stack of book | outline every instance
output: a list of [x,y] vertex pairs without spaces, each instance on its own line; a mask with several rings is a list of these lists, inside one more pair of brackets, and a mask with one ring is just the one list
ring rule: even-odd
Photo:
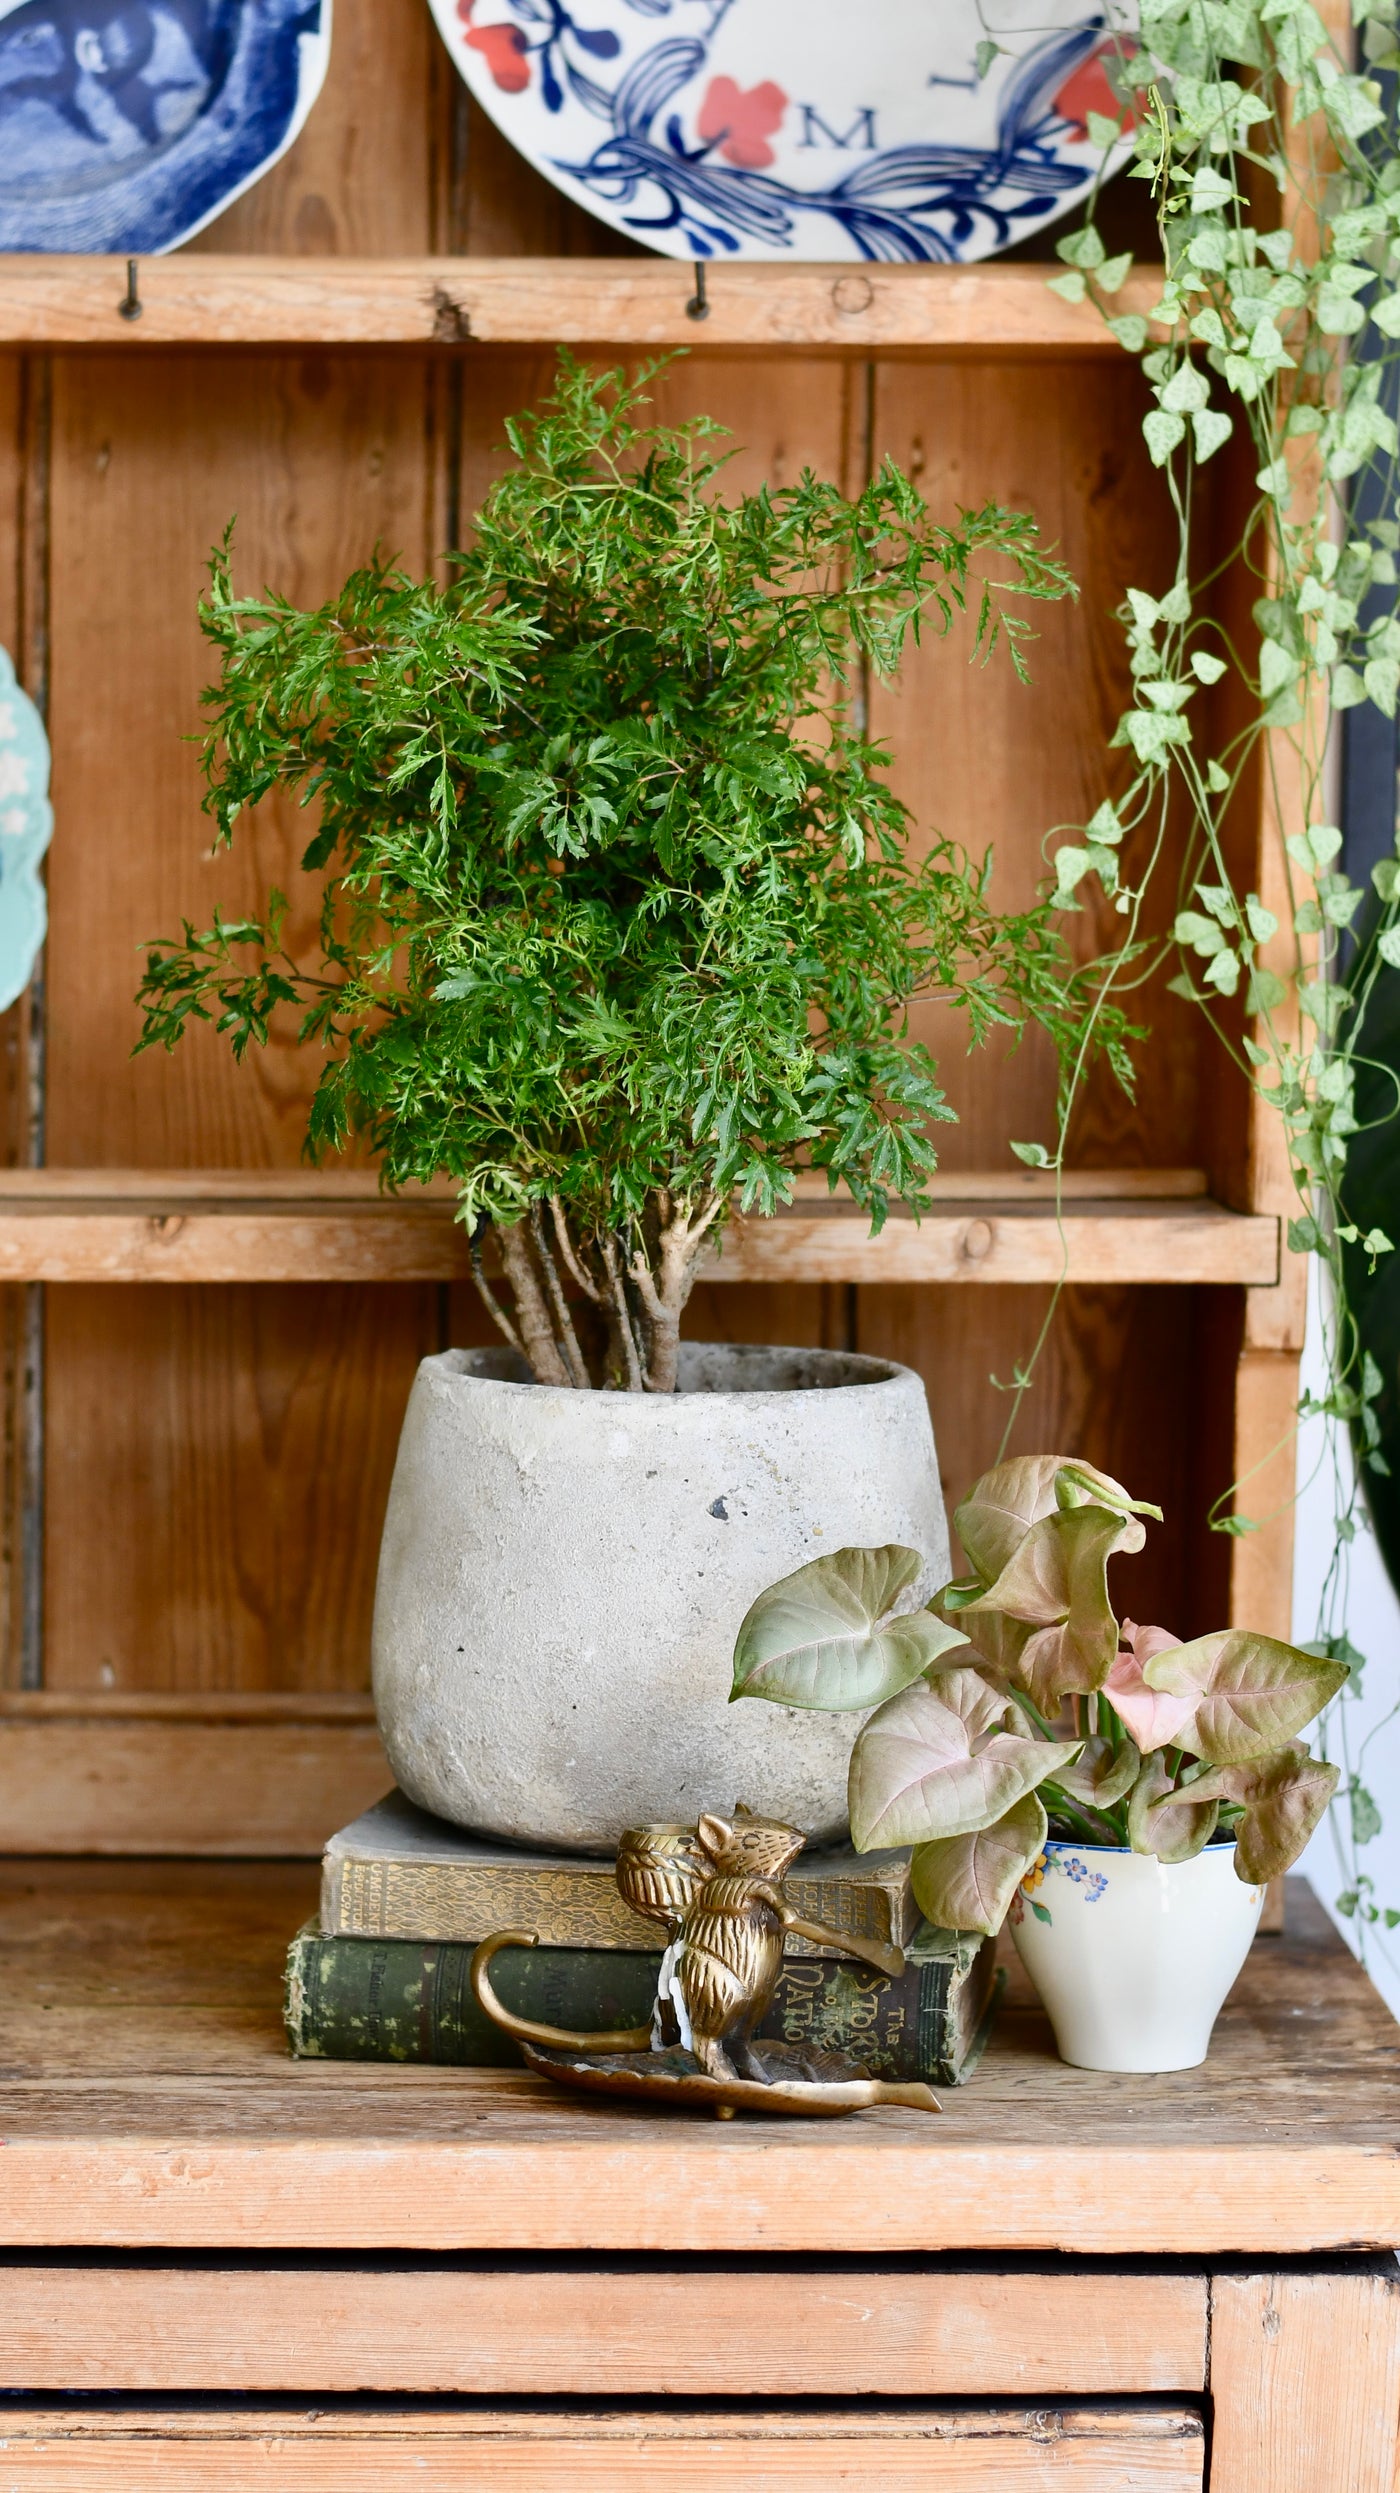
[[[580,2032],[646,2023],[654,1999],[661,1957],[657,1927],[635,1916],[617,1893],[610,1861],[540,1855],[482,1841],[424,1813],[396,1791],[330,1840],[323,1857],[320,1915],[293,1939],[287,1966],[285,2017],[291,2051],[302,2057],[493,2066],[517,2064],[517,2047],[477,2008],[467,1971],[477,1941],[506,1926],[536,1931],[538,1948],[503,1954],[492,1967],[492,1982],[504,2004],[522,2016]],[[998,1992],[994,1942],[934,1928],[918,1916],[904,1854],[804,1855],[786,1879],[785,1892],[803,1917],[904,1948],[906,1970],[891,1978],[829,1948],[790,1939],[774,2002],[758,2036],[847,2054],[876,2077],[958,2085],[971,2073],[987,2036]]]

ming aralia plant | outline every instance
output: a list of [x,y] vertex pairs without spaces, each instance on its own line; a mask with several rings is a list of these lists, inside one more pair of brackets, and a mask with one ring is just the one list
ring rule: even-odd
[[[914,859],[908,818],[859,722],[861,681],[970,608],[976,650],[1005,641],[1020,672],[1025,624],[1007,601],[1064,597],[1073,583],[1039,545],[1033,519],[989,505],[942,526],[893,464],[852,498],[818,478],[725,499],[713,422],[668,429],[640,422],[645,386],[564,363],[553,398],[507,428],[516,463],[489,495],[444,587],[412,581],[377,558],[317,612],[232,593],[227,539],[201,617],[222,669],[207,698],[206,805],[226,842],[240,814],[281,785],[319,809],[303,868],[324,878],[320,963],[304,968],[282,948],[287,902],[149,948],[140,1044],[173,1046],[192,1019],[214,1020],[240,1056],[284,1006],[328,1053],[308,1122],[310,1155],[365,1138],[391,1187],[451,1175],[487,1307],[540,1382],[672,1390],[681,1316],[700,1256],[732,1206],[768,1213],[790,1198],[798,1165],[822,1168],[881,1224],[892,1196],[918,1211],[934,1159],[929,1127],[952,1116],[932,1060],[903,1028],[910,998],[936,992],[964,1006],[972,1041],[995,1025],[1043,1024],[1067,1067],[1082,1049],[1093,978],[1070,967],[1046,903],[1014,916],[991,908],[989,872],[941,837]],[[1122,1074],[1125,1025],[1101,1005],[1093,1026]],[[499,1297],[481,1250],[494,1231],[509,1298]]]
[[924,1610],[894,1614],[923,1563],[912,1549],[848,1549],[810,1563],[761,1594],[740,1626],[732,1694],[833,1711],[874,1709],[854,1740],[848,1794],[856,1847],[913,1845],[913,1892],[929,1920],[950,1927],[995,1932],[1050,1833],[1183,1862],[1223,1835],[1234,1836],[1236,1874],[1251,1884],[1279,1875],[1295,1861],[1326,1810],[1339,1776],[1296,1737],[1343,1686],[1348,1666],[1249,1631],[1218,1631],[1189,1641],[1115,1617],[1106,1582],[1110,1556],[1143,1547],[1146,1516],[1161,1516],[1090,1465],[1051,1455],[1002,1463],[979,1480],[954,1518],[974,1574],[944,1587]]

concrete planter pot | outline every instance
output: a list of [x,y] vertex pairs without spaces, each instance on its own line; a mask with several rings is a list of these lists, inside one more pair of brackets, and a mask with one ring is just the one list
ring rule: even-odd
[[949,1574],[947,1531],[924,1387],[914,1371],[877,1359],[826,1351],[685,1344],[678,1393],[662,1397],[578,1392],[534,1385],[510,1351],[449,1351],[421,1363],[408,1406],[386,1516],[374,1619],[374,1692],[384,1741],[399,1784],[420,1806],[483,1833],[545,1848],[610,1851],[623,1827],[747,1803],[829,1841],[845,1831],[847,1762],[858,1718],[728,1702],[733,1644],[742,1616],[761,1589],[813,1557],[845,1545],[897,1541],[922,1550],[929,1564],[912,1597],[921,1601]]

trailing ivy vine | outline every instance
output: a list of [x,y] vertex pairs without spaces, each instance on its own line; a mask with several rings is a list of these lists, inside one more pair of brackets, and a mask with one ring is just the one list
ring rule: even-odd
[[[1298,1203],[1287,1243],[1325,1268],[1326,1392],[1302,1399],[1300,1417],[1321,1421],[1336,1495],[1336,1535],[1313,1650],[1361,1668],[1347,1633],[1349,1558],[1361,1516],[1357,1476],[1387,1473],[1376,1407],[1386,1381],[1359,1336],[1353,1282],[1396,1249],[1380,1226],[1359,1224],[1348,1207],[1348,1145],[1359,1130],[1358,1075],[1371,1127],[1396,1118],[1400,1088],[1366,1053],[1368,1007],[1383,971],[1400,969],[1400,853],[1375,867],[1369,891],[1345,873],[1328,750],[1328,715],[1368,701],[1393,717],[1400,691],[1400,623],[1382,592],[1397,580],[1397,432],[1384,385],[1400,339],[1400,162],[1388,127],[1381,75],[1400,67],[1396,0],[1353,0],[1354,29],[1330,30],[1309,0],[1144,0],[1108,63],[1118,113],[1089,117],[1106,162],[1131,134],[1131,177],[1152,185],[1167,279],[1156,302],[1132,285],[1131,255],[1109,256],[1092,201],[1084,226],[1060,242],[1059,295],[1097,305],[1122,348],[1139,359],[1154,401],[1142,429],[1178,516],[1180,560],[1165,595],[1130,588],[1123,608],[1134,694],[1113,741],[1131,755],[1129,786],[1055,852],[1057,891],[1064,906],[1095,876],[1126,923],[1107,986],[1141,980],[1172,953],[1171,988],[1199,1004],[1259,1098],[1280,1118]],[[1343,1871],[1341,1907],[1363,1924],[1394,1926],[1360,1860],[1381,1822],[1342,1697],[1327,1730],[1343,1774],[1335,1825]],[[1233,553],[1198,558],[1198,472],[1229,445],[1253,478],[1253,502]],[[1257,890],[1240,886],[1235,808],[1262,787],[1281,829]],[[1166,945],[1139,940],[1145,892],[1163,872],[1180,877]],[[1252,578],[1257,641],[1238,637],[1220,583],[1241,562]],[[1216,1529],[1241,1535],[1258,1526],[1242,1511],[1216,1515]],[[1368,472],[1382,491],[1357,494]]]

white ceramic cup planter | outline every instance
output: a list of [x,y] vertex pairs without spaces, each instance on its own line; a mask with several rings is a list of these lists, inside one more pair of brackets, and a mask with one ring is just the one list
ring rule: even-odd
[[374,1692],[384,1742],[398,1783],[418,1805],[480,1832],[549,1849],[607,1852],[627,1825],[684,1819],[743,1800],[828,1842],[844,1833],[851,1716],[729,1701],[735,1635],[758,1593],[808,1560],[848,1545],[905,1544],[927,1561],[907,1604],[923,1601],[949,1574],[948,1539],[925,1389],[916,1373],[887,1360],[829,1351],[683,1343],[677,1394],[586,1392],[531,1384],[509,1350],[450,1351],[423,1361],[408,1404],[385,1522],[373,1633]]
[[1161,2072],[1195,2067],[1205,2059],[1216,2017],[1241,1968],[1258,1926],[1265,1890],[1241,1883],[1234,1870],[1234,1844],[1212,1845],[1189,1861],[1171,1865],[1132,1851],[1052,1840],[1012,1903],[1011,1924],[1015,1944],[1049,2015],[1061,2057],[1071,2065],[1111,2072]]

